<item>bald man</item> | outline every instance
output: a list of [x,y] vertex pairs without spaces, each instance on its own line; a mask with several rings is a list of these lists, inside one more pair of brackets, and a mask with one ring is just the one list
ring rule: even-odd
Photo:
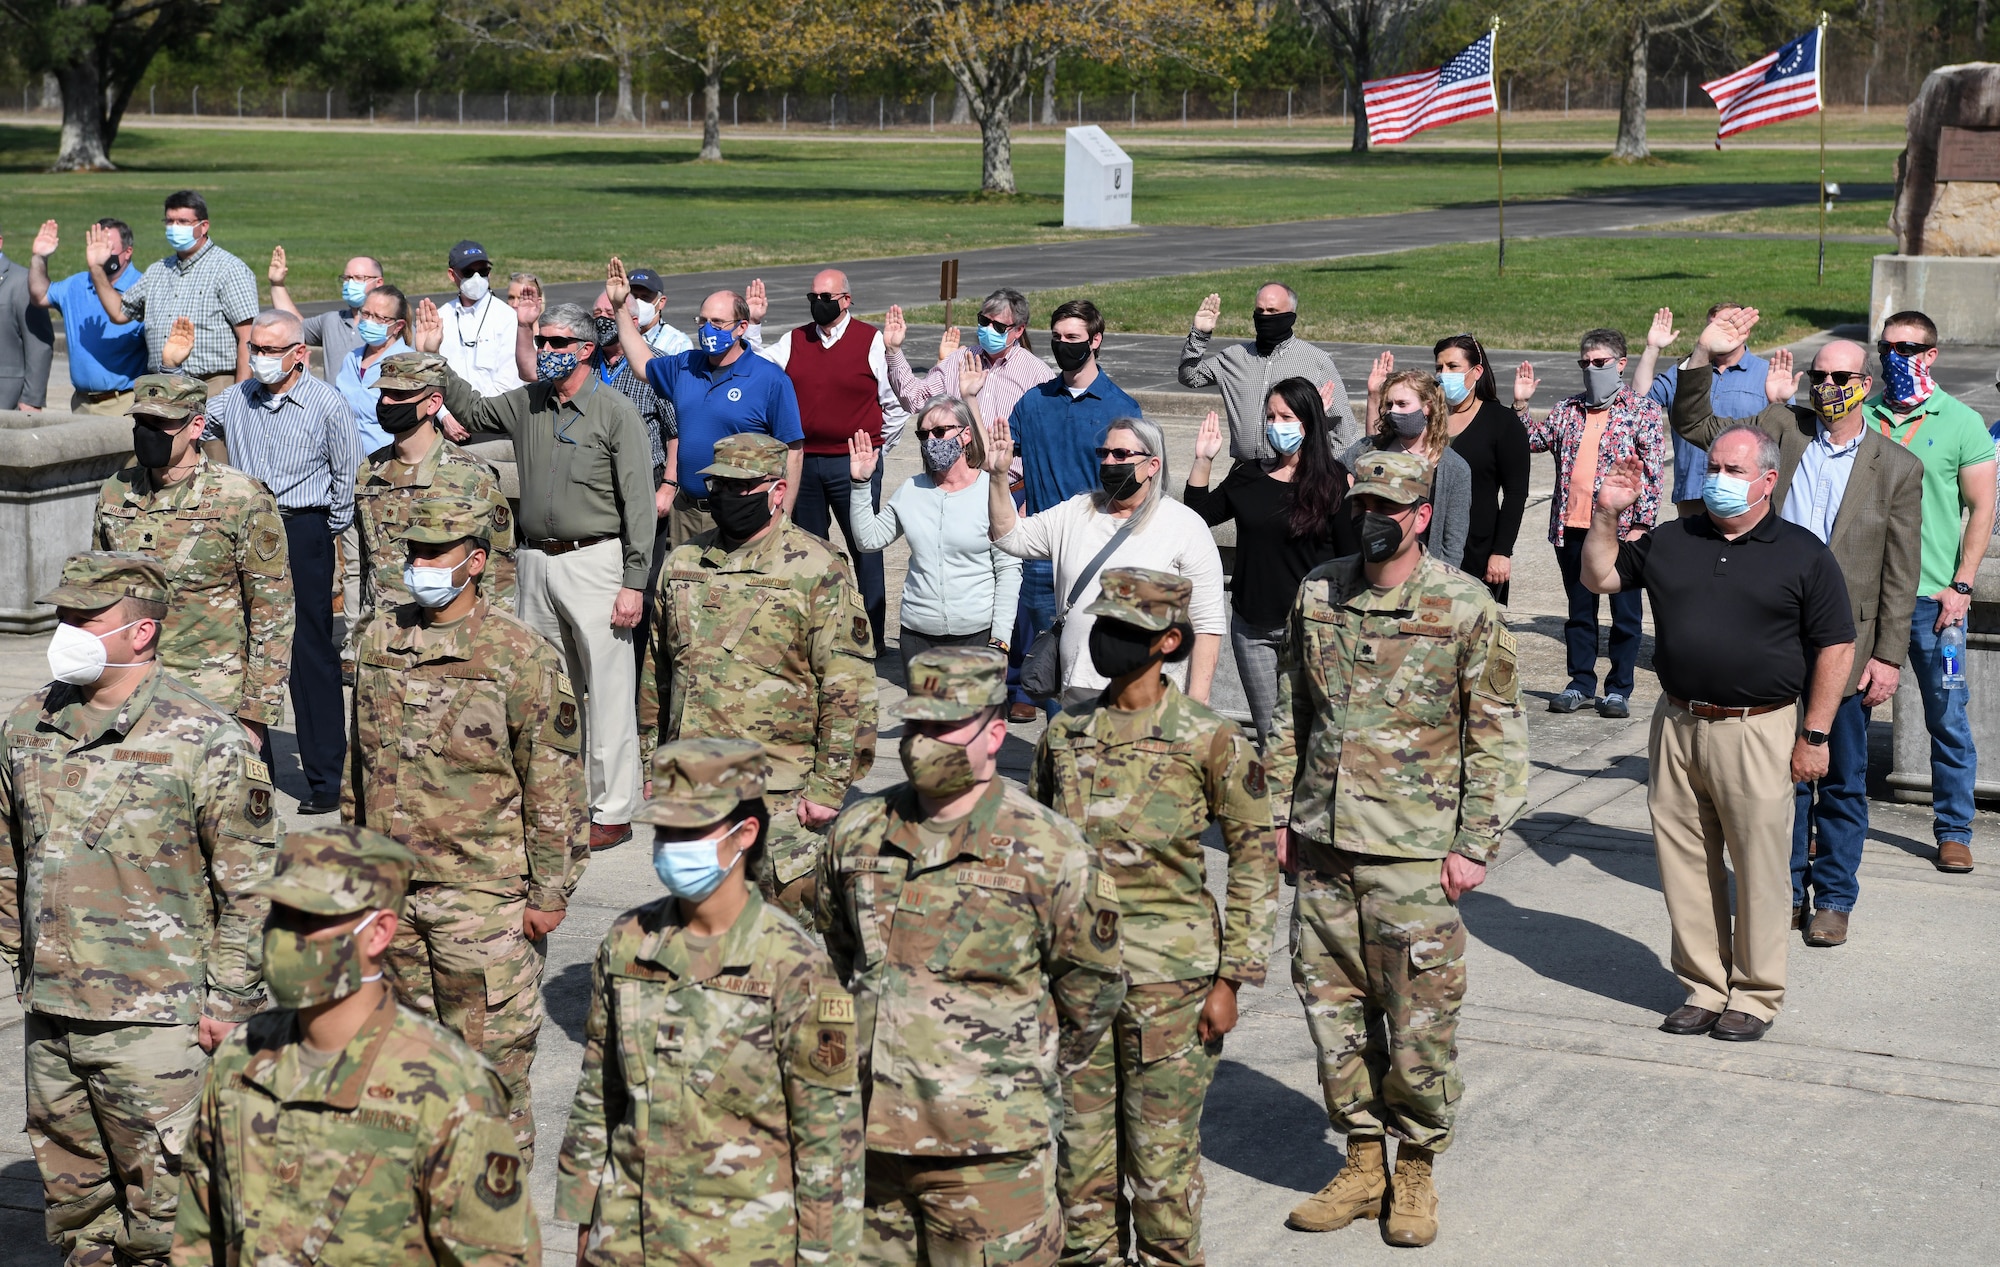
[[[1811,947],[1842,945],[1858,894],[1857,872],[1868,824],[1866,785],[1868,712],[1894,695],[1910,641],[1900,633],[1909,624],[1919,584],[1923,465],[1911,452],[1866,425],[1861,407],[1873,386],[1862,346],[1840,339],[1821,347],[1800,384],[1789,349],[1772,353],[1766,385],[1767,407],[1754,418],[1717,418],[1711,406],[1710,379],[1716,358],[1746,344],[1757,321],[1756,309],[1724,309],[1711,320],[1681,371],[1670,422],[1678,435],[1702,449],[1730,426],[1755,425],[1778,439],[1781,462],[1770,500],[1781,518],[1812,532],[1831,548],[1845,581],[1856,635],[1853,661],[1832,726],[1817,740],[1827,746],[1828,770],[1819,780],[1797,784],[1792,853],[1793,926]],[[1802,385],[1807,390],[1807,406],[1785,404]]]
[[666,486],[674,489],[671,540],[675,547],[717,525],[707,483],[700,472],[712,463],[715,442],[728,435],[755,431],[773,436],[790,447],[785,509],[790,512],[796,500],[804,440],[797,395],[786,371],[754,351],[747,340],[752,318],[745,297],[731,290],[713,292],[703,301],[693,347],[685,352],[662,356],[649,345],[626,302],[632,290],[621,259],[614,257],[608,263],[605,296],[615,309],[619,344],[627,359],[674,408],[679,435],[670,452]]
[[[817,272],[805,297],[811,320],[765,344],[762,327],[769,305],[761,278],[748,286],[749,341],[758,352],[786,371],[796,391],[804,435],[803,462],[792,497],[794,522],[805,530],[830,541],[832,521],[838,521],[856,572],[878,657],[884,653],[885,587],[881,554],[858,549],[849,519],[850,487],[849,442],[857,432],[866,433],[877,448],[890,448],[898,441],[908,416],[891,383],[882,330],[851,316],[852,299],[846,274],[833,268]],[[877,464],[871,483],[871,507],[879,512],[883,464]]]
[[1322,349],[1295,336],[1299,297],[1291,287],[1275,281],[1262,285],[1254,295],[1251,322],[1256,337],[1250,342],[1230,343],[1215,351],[1210,344],[1221,315],[1221,295],[1209,294],[1198,307],[1179,362],[1178,381],[1190,389],[1219,388],[1230,432],[1230,456],[1238,462],[1275,456],[1264,431],[1266,393],[1285,378],[1303,377],[1322,390],[1335,453],[1343,452],[1363,435],[1332,357]]

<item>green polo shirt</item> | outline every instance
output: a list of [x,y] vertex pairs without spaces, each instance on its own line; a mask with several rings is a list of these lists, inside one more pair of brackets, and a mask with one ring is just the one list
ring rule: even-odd
[[1963,521],[1959,474],[1964,468],[1995,461],[1995,444],[1980,414],[1941,389],[1934,389],[1928,398],[1899,423],[1880,392],[1863,403],[1865,423],[1905,447],[1920,460],[1924,468],[1921,525],[1921,563],[1918,593],[1921,598],[1935,595],[1950,586],[1959,566]]

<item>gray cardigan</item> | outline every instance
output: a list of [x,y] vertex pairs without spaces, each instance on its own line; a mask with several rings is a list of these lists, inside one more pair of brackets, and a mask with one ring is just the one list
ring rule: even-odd
[[28,266],[0,254],[0,409],[14,409],[23,404],[45,408],[47,387],[53,360],[53,325],[48,307],[31,305],[28,284]]
[[[1428,532],[1428,548],[1433,557],[1455,569],[1461,565],[1469,529],[1471,497],[1471,476],[1469,464],[1455,450],[1447,448],[1436,468],[1433,484],[1433,516]],[[1373,436],[1356,442],[1341,454],[1342,462],[1351,472],[1366,453],[1377,446]]]

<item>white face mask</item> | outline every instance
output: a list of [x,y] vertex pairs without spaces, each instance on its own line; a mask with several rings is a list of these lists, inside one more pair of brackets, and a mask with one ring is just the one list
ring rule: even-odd
[[477,303],[489,293],[489,278],[484,274],[472,273],[462,278],[459,283],[458,290],[461,297],[468,303]]
[[284,379],[289,371],[283,356],[254,355],[250,357],[250,368],[257,381],[267,386],[274,385]]
[[142,622],[136,620],[102,634],[94,634],[78,626],[66,623],[59,624],[47,649],[47,659],[52,676],[55,680],[74,685],[88,685],[97,682],[107,667],[135,667],[142,662],[124,662],[114,665],[109,663],[102,639]]
[[641,330],[651,329],[659,320],[659,310],[656,304],[643,303],[635,296],[629,296],[628,306],[634,317],[635,322]]

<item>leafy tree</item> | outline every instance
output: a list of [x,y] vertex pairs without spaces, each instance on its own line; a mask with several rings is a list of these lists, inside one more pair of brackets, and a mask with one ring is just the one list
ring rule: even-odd
[[660,50],[669,58],[693,68],[701,77],[704,121],[701,160],[720,160],[720,105],[724,75],[738,67],[799,69],[830,45],[838,18],[817,13],[802,0],[655,0],[664,34]]
[[212,44],[242,49],[269,74],[304,77],[344,88],[354,100],[368,102],[409,86],[423,84],[434,68],[440,32],[432,0],[225,0],[218,11]]
[[109,156],[130,97],[156,54],[164,47],[191,39],[212,19],[217,0],[0,0],[0,30],[6,31],[15,55],[29,71],[53,73],[62,88],[63,122],[55,171],[115,170]]
[[609,63],[616,70],[616,122],[636,122],[637,116],[633,106],[633,66],[664,38],[663,6],[653,0],[467,0],[447,12],[451,22],[477,43],[557,57],[572,57]]

